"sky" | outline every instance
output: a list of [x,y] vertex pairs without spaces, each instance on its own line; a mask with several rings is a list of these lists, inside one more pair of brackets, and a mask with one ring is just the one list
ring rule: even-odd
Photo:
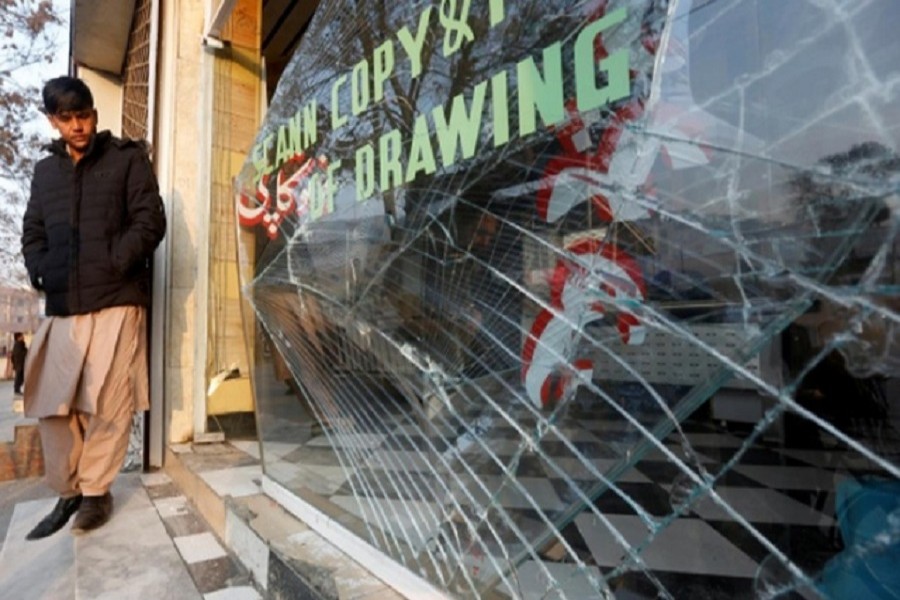
[[[70,0],[54,0],[54,5],[57,13],[64,22],[54,27],[51,34],[57,45],[57,49],[51,62],[35,64],[12,72],[10,78],[18,83],[39,87],[47,80],[53,77],[67,74],[69,46],[68,36],[69,30],[69,15],[71,4]],[[42,115],[36,114],[31,124],[32,129],[48,140],[52,138],[54,133],[47,120]]]
[[[64,21],[61,25],[54,27],[53,36],[58,46],[52,62],[33,65],[13,72],[12,79],[39,87],[47,80],[53,77],[67,74],[68,58],[69,49],[68,44],[70,0],[55,0],[54,3],[57,13]],[[41,115],[36,115],[33,125],[36,131],[48,140],[53,137],[54,133],[47,120]]]
[[[64,22],[54,28],[52,34],[57,44],[57,49],[51,62],[35,64],[12,72],[10,78],[20,83],[40,87],[47,79],[67,73],[69,20],[70,0],[54,0],[56,10]],[[0,218],[0,244],[5,249],[18,248],[21,234],[21,221],[29,185],[28,176],[13,180],[0,178]],[[0,264],[0,286],[23,287],[26,283],[23,261],[20,254],[15,253],[11,261],[8,254],[4,252]],[[43,115],[35,114],[28,128],[47,141],[54,137],[54,133],[47,120]]]

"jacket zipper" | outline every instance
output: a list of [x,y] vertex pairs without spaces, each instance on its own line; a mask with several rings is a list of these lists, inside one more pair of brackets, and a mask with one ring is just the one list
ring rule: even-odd
[[74,201],[71,214],[72,220],[72,238],[70,244],[70,256],[73,261],[73,280],[75,305],[72,311],[73,314],[80,314],[82,302],[80,283],[80,261],[79,257],[80,251],[80,213],[83,189],[83,180],[84,170],[82,166],[84,162],[85,156],[77,163],[71,163],[73,171],[72,173],[74,186]]

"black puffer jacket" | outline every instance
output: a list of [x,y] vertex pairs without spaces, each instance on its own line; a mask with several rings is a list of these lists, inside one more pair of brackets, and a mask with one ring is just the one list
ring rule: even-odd
[[89,313],[112,306],[148,304],[150,283],[149,260],[165,233],[166,221],[157,183],[146,152],[141,143],[117,138],[106,131],[97,134],[79,162],[73,164],[61,139],[48,146],[51,155],[37,163],[23,225],[22,248],[32,285],[46,294],[46,312],[49,317]]

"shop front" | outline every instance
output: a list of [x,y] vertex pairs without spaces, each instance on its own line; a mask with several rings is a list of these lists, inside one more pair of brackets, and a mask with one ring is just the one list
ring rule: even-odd
[[322,0],[286,68],[234,189],[245,340],[268,493],[361,562],[388,559],[372,570],[409,597],[585,598],[600,597],[773,597],[783,594],[882,597],[899,586],[895,565],[900,556],[900,328],[899,245],[900,119],[900,6],[892,0],[775,3],[758,0],[459,0],[393,2]]

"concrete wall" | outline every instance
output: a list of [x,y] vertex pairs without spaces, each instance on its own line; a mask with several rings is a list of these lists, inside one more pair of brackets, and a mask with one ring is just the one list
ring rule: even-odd
[[[169,219],[168,244],[169,250],[165,355],[165,383],[167,443],[186,442],[205,429],[208,380],[220,367],[238,363],[243,373],[247,368],[240,319],[231,183],[253,141],[259,122],[262,79],[259,68],[247,69],[247,65],[259,65],[259,39],[260,1],[242,0],[236,3],[232,24],[222,34],[233,46],[217,52],[202,45],[206,13],[204,3],[188,2],[162,2],[158,120],[158,172]],[[222,303],[228,316],[220,323],[211,321],[212,299]]]
[[201,43],[204,13],[203,4],[190,2],[162,2],[159,88],[158,171],[169,220],[168,239],[169,252],[165,354],[165,385],[167,441],[172,443],[190,440],[194,433],[195,390],[202,385],[202,366],[205,343],[203,332],[198,332],[197,324],[205,319],[206,300],[203,294],[198,254],[208,241],[208,186],[203,186],[201,149],[204,142],[204,120],[209,118],[202,107],[202,70],[205,58]]
[[109,130],[116,136],[121,136],[122,110],[122,83],[117,79],[85,67],[80,67],[77,74],[88,85],[92,92],[98,113],[98,130]]

